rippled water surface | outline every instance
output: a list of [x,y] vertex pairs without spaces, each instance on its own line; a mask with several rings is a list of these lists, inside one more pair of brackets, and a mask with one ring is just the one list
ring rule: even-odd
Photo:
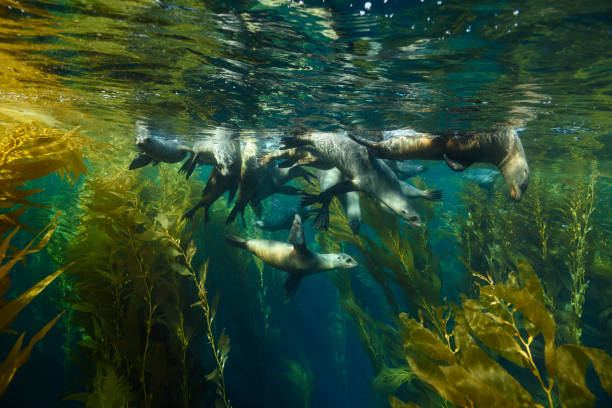
[[[281,137],[298,126],[363,133],[409,128],[427,132],[483,130],[506,125],[518,129],[533,174],[543,183],[564,183],[571,174],[584,185],[595,164],[598,170],[598,239],[608,251],[612,228],[609,217],[612,163],[612,1],[545,1],[374,0],[370,2],[347,0],[172,1],[0,1],[0,120],[5,126],[12,117],[29,118],[52,127],[71,128],[79,125],[82,132],[101,143],[90,153],[115,152],[103,157],[110,163],[134,154],[135,121],[144,121],[156,137],[192,143],[217,126],[237,126],[243,141],[256,141],[265,151],[276,147]],[[360,353],[347,365],[352,378],[343,392],[317,384],[311,406],[385,406],[387,399],[371,395],[372,370],[354,334],[346,349]],[[428,183],[445,190],[445,212],[454,213],[458,175],[447,170],[443,163],[432,163],[432,170],[424,176]],[[245,406],[264,406],[274,399],[261,397],[248,404],[259,383],[250,382],[247,367],[245,372],[230,374],[235,400]],[[17,378],[8,396],[11,404],[24,401],[31,406],[41,403],[27,393],[26,378],[36,377],[34,371],[62,365],[49,359]],[[440,255],[458,258],[443,242],[448,229],[440,212],[432,224]],[[326,365],[316,351],[327,346],[311,339],[312,331],[304,328],[303,340],[315,371]],[[49,386],[41,394],[44,401],[55,401],[70,392]],[[593,312],[606,321],[601,333],[610,333],[609,310]],[[602,337],[592,336],[593,346],[610,348]],[[230,359],[250,358],[245,350],[234,352]],[[316,331],[317,316],[302,317]],[[229,311],[224,325],[230,327],[234,317]],[[233,345],[249,342],[232,336]],[[283,385],[272,383],[267,393]]]

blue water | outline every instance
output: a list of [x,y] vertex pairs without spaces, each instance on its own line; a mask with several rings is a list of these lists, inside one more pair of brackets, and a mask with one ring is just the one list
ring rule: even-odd
[[[493,262],[505,263],[504,243],[511,242],[515,257],[539,263],[534,221],[515,214],[531,208],[537,178],[550,233],[550,260],[534,266],[557,303],[551,309],[561,328],[569,300],[567,217],[573,191],[585,189],[595,164],[598,172],[594,208],[584,261],[588,285],[581,322],[583,346],[603,348],[610,355],[612,260],[610,209],[612,128],[612,6],[608,2],[398,0],[364,1],[178,1],[84,2],[66,1],[0,2],[0,81],[0,127],[30,122],[46,128],[76,128],[96,143],[83,154],[90,172],[73,186],[54,174],[28,183],[26,187],[46,189],[33,200],[50,208],[29,208],[19,221],[40,230],[58,210],[64,211],[60,231],[46,249],[11,272],[10,300],[82,252],[86,228],[91,228],[96,181],[116,177],[117,185],[133,186],[139,207],[153,213],[163,206],[180,214],[196,202],[212,166],[201,166],[188,182],[174,175],[181,165],[163,163],[128,172],[127,167],[136,154],[134,143],[136,120],[144,122],[156,138],[191,145],[219,126],[236,127],[241,143],[254,142],[262,152],[273,152],[288,133],[301,126],[322,131],[346,131],[374,138],[384,131],[408,128],[430,133],[480,131],[507,126],[518,130],[533,175],[523,202],[511,202],[501,176],[491,185],[476,187],[464,174],[451,171],[443,161],[423,161],[430,169],[419,175],[428,188],[444,190],[444,202],[417,208],[423,218],[432,209],[425,228],[440,284],[438,304],[461,301],[461,293],[472,297],[478,292],[461,260],[467,251],[460,238],[472,205],[469,191],[482,193],[484,205],[497,210],[495,222],[521,219],[519,224],[501,227],[488,242]],[[204,225],[202,217],[188,224],[199,250],[193,264],[212,258],[207,285],[210,300],[218,290],[221,295],[213,332],[218,337],[224,327],[232,342],[224,378],[232,407],[388,407],[387,394],[372,387],[377,371],[334,282],[324,273],[307,277],[290,303],[283,300],[285,272],[266,266],[261,277],[251,255],[228,247],[223,238],[227,233],[286,241],[288,230],[266,233],[251,226],[256,216],[249,208],[244,227],[240,217],[228,228],[224,220],[233,205],[223,197],[211,208],[212,220]],[[33,350],[31,358],[17,373],[1,400],[2,406],[83,406],[65,396],[92,391],[96,360],[87,360],[79,346],[93,331],[77,317],[82,273],[68,274],[62,282],[56,281],[21,312],[11,328],[28,338],[63,309],[68,312]],[[368,329],[373,336],[392,326],[397,332],[384,338],[388,343],[376,345],[390,354],[380,360],[408,367],[401,354],[402,339],[396,311],[406,311],[417,319],[419,313],[390,273],[384,280],[398,301],[396,310],[371,272],[361,266],[349,272],[356,305],[381,326]],[[199,311],[190,307],[198,293],[184,281],[180,286],[185,309],[194,323],[193,361],[208,373],[215,367]],[[202,379],[189,406],[215,406],[215,385]],[[297,205],[299,198],[276,195],[263,203],[264,214],[272,214]],[[391,395],[425,404],[420,397],[432,391],[422,383],[400,387]],[[611,402],[591,370],[586,377],[602,408]],[[319,240],[329,233],[317,231],[306,222],[306,240],[312,249],[325,251]],[[377,233],[395,226],[363,224],[360,233],[380,243]],[[135,370],[128,380],[136,396],[130,406],[144,406]],[[170,389],[150,406],[181,406]],[[173,333],[160,325],[153,332],[154,340],[170,345]],[[1,359],[15,342],[14,335],[1,335]],[[33,235],[22,230],[11,245],[22,249]],[[295,382],[288,372],[293,361],[307,380]],[[184,206],[181,201],[186,183],[194,187]],[[345,243],[343,251],[360,258],[355,247]],[[528,373],[515,374],[532,391]],[[476,164],[475,169],[494,168],[487,164]],[[168,367],[169,379],[179,375]]]

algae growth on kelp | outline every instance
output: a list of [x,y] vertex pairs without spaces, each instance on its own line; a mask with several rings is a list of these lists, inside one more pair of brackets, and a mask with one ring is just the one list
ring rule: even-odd
[[[612,56],[612,5],[607,2],[543,1],[374,0],[119,1],[8,1],[0,5],[0,406],[173,407],[604,407],[612,405],[612,224],[610,220],[612,183]],[[518,202],[510,198],[512,188],[494,164],[478,161],[465,171],[452,171],[470,163],[470,156],[438,156],[388,163],[407,184],[398,186],[403,196],[423,190],[429,199],[413,198],[408,202],[422,226],[372,192],[330,201],[329,230],[317,230],[319,207],[300,209],[301,200],[325,199],[331,173],[320,173],[326,164],[306,136],[311,130],[373,143],[420,131],[435,140],[461,140],[502,130],[516,131],[529,165],[528,187]],[[291,227],[295,252],[346,253],[337,259],[359,264],[287,281],[288,275],[245,250],[244,237],[288,242]],[[156,156],[148,143],[175,148],[172,158]],[[344,151],[350,164],[358,161],[351,148]],[[258,167],[266,160],[283,156],[269,167]]]

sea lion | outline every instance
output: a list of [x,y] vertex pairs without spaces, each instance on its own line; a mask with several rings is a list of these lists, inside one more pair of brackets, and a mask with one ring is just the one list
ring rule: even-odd
[[286,168],[279,167],[272,162],[264,166],[260,166],[261,170],[258,179],[258,185],[257,192],[253,200],[256,202],[262,201],[275,193],[289,195],[299,195],[302,191],[294,187],[285,185],[288,182],[296,178],[302,178],[306,181],[311,184],[312,174],[305,169],[299,166],[294,166]]
[[446,135],[435,135],[413,131],[408,131],[404,134],[395,136],[382,142],[370,142],[353,135],[348,135],[356,142],[368,148],[375,157],[397,160],[416,159],[445,160],[449,167],[456,171],[462,171],[475,162],[492,163],[499,168],[504,177],[511,197],[519,202],[528,185],[530,173],[524,150],[516,129],[499,129],[489,132],[482,132],[470,134]]
[[232,128],[218,127],[214,131],[212,136],[208,137],[204,140],[196,142],[192,148],[193,154],[192,158],[183,165],[179,171],[186,173],[186,179],[189,179],[196,167],[203,165],[214,165],[222,176],[226,176],[230,174],[239,174],[241,167],[241,156],[240,143],[237,137],[237,130]]
[[500,174],[497,170],[481,168],[476,169],[469,169],[461,173],[461,176],[467,179],[471,180],[475,182],[482,188],[489,190],[491,190],[497,178]]
[[[274,215],[266,218],[254,221],[253,225],[258,228],[267,231],[287,230],[291,228],[296,210],[291,208],[289,211],[279,212],[280,211],[275,211]],[[297,211],[304,223],[305,221],[314,214],[314,211],[308,208],[301,208]]]
[[[347,217],[351,230],[356,236],[358,233],[362,219],[359,195],[358,191],[353,191],[342,194],[339,194],[338,197]],[[318,170],[317,175],[322,193],[345,179],[339,169],[335,168],[328,170]]]
[[381,160],[371,156],[366,148],[346,137],[346,133],[331,133],[311,132],[303,135],[283,139],[282,149],[301,147],[313,149],[318,157],[328,164],[338,168],[347,179],[335,185],[318,195],[303,194],[302,206],[321,202],[322,206],[313,224],[316,228],[327,229],[329,225],[329,205],[334,195],[354,191],[361,191],[385,204],[401,217],[414,226],[421,226],[420,217],[407,198],[401,192],[399,180],[393,171]]
[[155,165],[160,162],[171,163],[181,162],[188,154],[193,155],[192,150],[185,146],[175,141],[169,141],[154,137],[152,137],[147,126],[143,122],[138,120],[136,123],[136,145],[140,152],[132,161],[129,166],[129,169],[132,170],[143,167],[153,162]]
[[[239,212],[241,214],[243,225],[245,225],[244,214],[247,204],[251,203],[251,206],[258,217],[261,215],[261,209],[257,201],[250,202],[257,196],[259,182],[263,169],[259,164],[257,155],[258,149],[258,145],[250,141],[246,143],[241,155],[241,164],[239,184],[239,190],[236,202],[227,219],[226,224],[232,223]],[[273,165],[271,162],[268,166]]]
[[385,162],[396,174],[400,180],[405,180],[409,178],[413,177],[428,170],[428,166],[423,165],[406,160],[407,161],[385,160]]
[[227,242],[233,246],[248,251],[266,263],[276,268],[289,272],[290,276],[284,284],[287,299],[291,298],[296,292],[303,277],[312,274],[338,268],[346,269],[357,267],[358,263],[350,256],[344,253],[318,254],[307,249],[300,216],[296,214],[290,231],[288,243],[284,242],[260,239],[247,239],[234,236],[226,237]]
[[199,208],[205,207],[205,222],[208,222],[209,218],[209,209],[217,199],[221,197],[225,191],[229,191],[228,203],[232,201],[236,191],[235,187],[237,184],[238,175],[234,174],[223,176],[217,168],[213,168],[210,174],[200,200],[196,205],[182,216],[182,219],[191,219]]

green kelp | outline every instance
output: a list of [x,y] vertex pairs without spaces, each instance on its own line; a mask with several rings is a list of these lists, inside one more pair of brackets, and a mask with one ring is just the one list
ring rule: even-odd
[[[417,230],[397,221],[397,217],[382,210],[374,200],[361,196],[361,204],[364,223],[371,228],[373,237],[369,236],[370,230],[363,227],[361,235],[354,235],[338,200],[334,199],[330,207],[330,228],[327,234],[317,234],[317,242],[326,250],[341,251],[341,242],[347,243],[346,249],[353,248],[359,253],[358,260],[365,268],[366,273],[362,275],[345,271],[329,274],[339,293],[339,302],[354,327],[374,370],[373,389],[384,395],[396,393],[404,397],[414,394],[422,395],[420,403],[431,405],[440,404],[439,398],[413,379],[412,371],[405,361],[400,332],[401,322],[396,318],[400,310],[412,310],[415,314],[424,311],[422,315],[432,326],[437,324],[436,310],[441,304],[440,258],[434,254],[429,237],[429,231],[426,227]],[[433,219],[435,203],[427,202],[415,202],[417,209],[426,223]],[[356,293],[356,284],[374,293],[383,293],[379,300],[380,310],[372,310],[367,306],[372,304],[372,296],[365,297],[361,290]],[[414,183],[420,188],[424,187],[422,180],[417,178]]]
[[[229,407],[223,379],[223,369],[229,353],[229,338],[225,333],[213,334],[213,323],[219,298],[209,304],[205,287],[207,262],[197,275],[192,264],[197,250],[191,239],[194,230],[184,230],[185,223],[179,221],[183,211],[197,196],[202,186],[195,182],[185,183],[171,166],[158,166],[159,182],[140,172],[127,171],[127,158],[121,163],[95,166],[93,176],[86,181],[80,202],[83,215],[77,238],[70,248],[70,256],[80,261],[74,272],[73,324],[81,328],[78,352],[73,352],[73,358],[80,362],[87,376],[86,392],[68,396],[95,407],[110,390],[104,387],[110,386],[122,396],[115,402],[120,406],[136,404],[146,407],[171,406],[197,407],[205,399],[218,399],[223,406]],[[198,341],[205,335],[212,346],[215,369],[206,376],[207,366],[198,356]],[[204,311],[204,328],[202,328],[202,311]]]
[[[594,404],[595,398],[584,381],[589,360],[599,377],[603,388],[612,396],[612,358],[602,350],[569,344],[557,347],[555,339],[557,328],[553,317],[543,303],[543,290],[540,281],[528,263],[518,261],[518,274],[510,272],[505,282],[495,282],[490,275],[486,276],[473,272],[475,277],[486,284],[480,287],[480,296],[475,299],[462,298],[461,305],[441,306],[437,312],[438,324],[443,330],[443,335],[404,313],[400,315],[404,328],[403,343],[407,361],[418,378],[426,382],[451,403],[463,407],[559,406],[559,401],[563,407],[588,407]],[[522,373],[532,373],[531,381],[526,381]],[[509,363],[523,369],[507,367]],[[544,352],[543,357],[539,351],[542,344]]]
[[[478,271],[485,271],[496,281],[504,280],[518,258],[526,259],[534,267],[542,281],[545,302],[559,320],[559,334],[565,341],[580,344],[582,340],[583,310],[589,290],[594,290],[604,301],[595,305],[590,313],[599,314],[612,307],[601,290],[610,284],[612,277],[609,271],[596,266],[610,263],[612,255],[604,237],[611,232],[605,221],[605,200],[598,201],[598,177],[597,162],[582,162],[580,175],[569,175],[563,172],[553,175],[534,172],[529,190],[522,203],[509,203],[497,189],[489,199],[486,192],[474,183],[466,183],[460,196],[467,211],[449,219],[454,229],[459,249],[466,264]],[[599,329],[589,327],[590,338],[605,338],[594,333]],[[596,279],[602,284],[595,286],[589,285],[590,279]],[[603,321],[602,326],[609,326]]]

